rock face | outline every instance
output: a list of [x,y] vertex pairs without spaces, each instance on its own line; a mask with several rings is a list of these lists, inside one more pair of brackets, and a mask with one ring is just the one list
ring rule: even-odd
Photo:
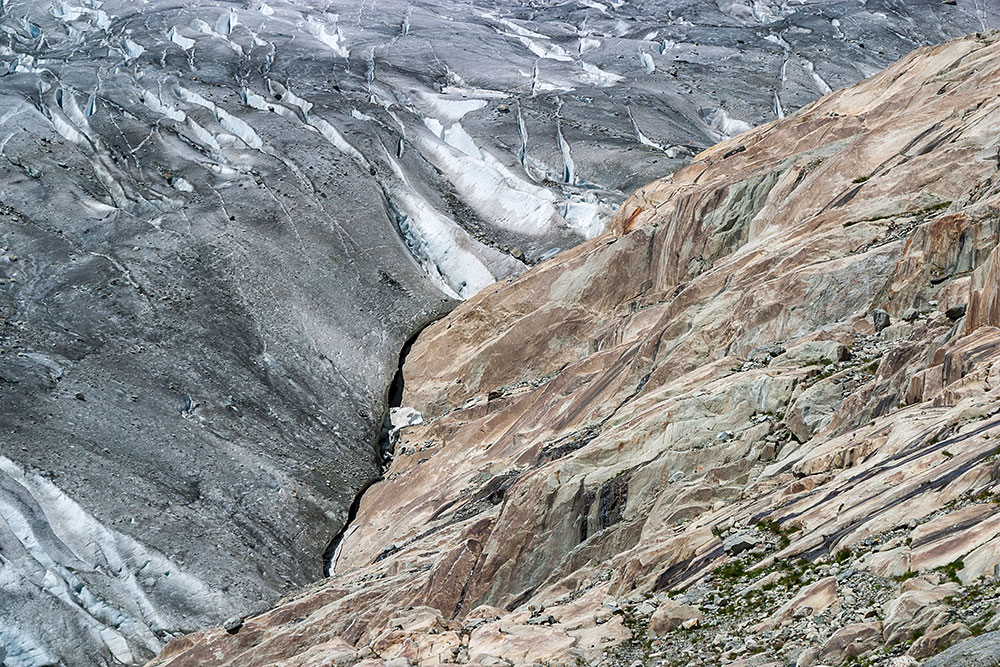
[[979,637],[967,640],[947,650],[925,663],[926,667],[993,667],[1000,664],[1000,633],[994,632]]
[[[609,232],[479,294],[421,333],[405,361],[403,405],[421,412],[422,423],[403,428],[387,476],[363,495],[354,528],[343,542],[333,575],[251,619],[236,636],[217,629],[171,641],[155,665],[307,665],[327,655],[374,664],[500,663],[596,664],[604,660],[702,664],[839,664],[862,655],[873,664],[912,664],[952,642],[996,628],[1000,568],[1000,320],[997,316],[1000,215],[1000,33],[984,33],[916,52],[865,82],[826,97],[794,115],[716,145],[673,176],[641,188],[619,210]],[[679,628],[663,620],[679,607],[698,621]],[[890,323],[876,332],[870,314],[880,308]],[[969,307],[957,320],[945,313],[961,303]]]
[[[915,46],[997,24],[997,8],[973,3],[720,2],[592,3],[339,2],[135,3],[122,0],[41,3],[9,0],[0,4],[0,433],[0,637],[8,665],[140,663],[176,634],[232,619],[230,639],[241,642],[258,630],[238,620],[321,575],[330,540],[343,527],[356,494],[381,473],[376,445],[399,350],[415,330],[472,294],[604,229],[612,211],[635,186],[670,172],[699,149],[879,70]],[[428,424],[406,419],[399,453],[424,450],[423,437],[450,426],[439,418],[471,397],[495,395],[494,407],[545,389],[542,380],[618,341],[576,340],[622,319],[614,290],[592,303],[563,282],[564,294],[538,293],[537,313],[492,314],[507,337],[487,363],[483,330],[473,331],[464,313],[451,369],[418,346],[410,381]],[[522,457],[532,438],[556,438],[538,464],[568,455],[612,426],[573,418],[525,436],[489,470],[457,473],[451,484],[475,477],[470,518],[525,486]],[[625,475],[596,490],[587,520],[559,550],[632,517],[636,485]],[[995,255],[971,275],[966,322],[989,327],[998,310]],[[552,628],[536,622],[515,642],[489,625],[478,631],[484,656],[514,642],[525,657],[545,654],[536,644]],[[355,530],[341,548],[346,568],[391,545]],[[585,636],[627,635],[617,615],[597,632],[582,621],[561,636],[568,652]],[[838,419],[830,406],[802,402],[802,429],[814,431]],[[972,272],[968,251],[987,242],[962,236],[961,253],[939,270]],[[461,606],[501,598],[507,580],[486,596],[478,573]],[[907,390],[931,396],[941,382],[931,373]],[[678,491],[697,482],[694,470],[671,470]],[[340,656],[359,635],[348,633],[322,650]],[[531,583],[552,563],[544,558],[518,576]],[[991,563],[990,546],[968,562],[977,573]],[[417,514],[391,522],[408,541]],[[774,179],[766,175],[749,190],[764,198]],[[742,436],[735,426],[719,446],[736,447]],[[461,360],[487,364],[466,379]],[[642,235],[606,251],[621,257]],[[734,192],[730,209],[738,217],[746,200]],[[756,154],[745,146],[730,165]],[[621,365],[638,373],[639,357]]]

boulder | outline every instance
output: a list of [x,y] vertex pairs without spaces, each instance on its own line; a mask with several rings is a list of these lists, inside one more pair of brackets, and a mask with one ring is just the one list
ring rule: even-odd
[[818,659],[825,663],[839,664],[850,659],[863,655],[881,645],[882,628],[880,622],[867,622],[848,625],[836,631],[823,645],[818,654]]
[[923,663],[923,667],[997,667],[1000,663],[1000,631],[989,633],[965,640],[958,644],[947,649]]
[[925,658],[939,652],[944,648],[968,637],[972,634],[969,628],[964,623],[951,623],[928,632],[916,639],[906,653],[915,658]]
[[843,399],[842,395],[843,389],[831,379],[827,379],[817,382],[803,391],[788,410],[785,419],[788,428],[799,442],[806,442],[815,435],[818,431],[829,423],[836,409]]
[[785,354],[774,362],[774,367],[821,365],[847,360],[850,356],[849,348],[842,343],[832,340],[821,340],[817,341],[808,341],[789,346]]
[[702,614],[697,608],[668,600],[660,604],[660,605],[650,618],[648,632],[651,637],[661,637],[693,621],[695,625],[701,620]]
[[723,548],[725,552],[731,555],[736,555],[754,548],[759,542],[759,538],[755,533],[748,531],[740,531],[726,537],[723,541]]
[[946,317],[952,320],[957,320],[965,316],[967,309],[967,304],[960,304],[949,307],[945,312]]
[[935,585],[923,576],[904,581],[900,594],[887,602],[884,607],[884,640],[889,644],[910,639],[916,633],[922,632],[939,623],[946,617],[943,601],[957,592],[957,587],[953,584]]
[[889,313],[883,309],[879,308],[872,311],[871,315],[875,331],[879,332],[887,328],[891,324]]

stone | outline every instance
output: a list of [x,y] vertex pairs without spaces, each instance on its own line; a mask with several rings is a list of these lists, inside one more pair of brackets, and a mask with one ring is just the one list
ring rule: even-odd
[[795,667],[812,667],[816,664],[819,654],[819,648],[814,647],[810,647],[801,652],[797,658],[794,664]]
[[740,531],[726,537],[723,541],[723,548],[726,553],[734,556],[749,550],[757,546],[760,540],[756,534],[746,531]]
[[890,324],[890,318],[888,312],[883,309],[874,309],[871,313],[874,328],[877,333],[887,328]]
[[846,360],[850,358],[850,349],[841,342],[833,340],[816,340],[790,345],[782,358],[774,363],[783,366],[798,366],[823,365]]
[[901,587],[900,593],[888,601],[884,607],[883,633],[887,643],[891,643],[910,639],[915,633],[920,633],[933,626],[947,616],[943,603],[945,599],[957,592],[954,584],[935,585],[925,577],[916,577],[905,581]]
[[1000,631],[985,634],[965,640],[924,661],[923,667],[997,667],[1000,663]]
[[885,577],[900,577],[911,571],[910,548],[905,545],[884,551],[880,551],[866,554],[857,560],[857,568],[867,570],[878,576]]
[[575,643],[575,639],[559,628],[547,625],[539,626],[515,625],[501,627],[494,625],[483,626],[473,631],[469,638],[468,653],[470,661],[474,663],[490,657],[511,661],[517,663],[530,663],[542,660],[566,660]]
[[861,656],[881,645],[881,624],[877,622],[867,622],[848,625],[836,631],[824,643],[819,651],[818,658],[821,662],[839,664],[856,657]]
[[825,426],[830,422],[836,409],[843,400],[843,391],[841,387],[831,380],[823,380],[814,384],[803,391],[789,408],[785,416],[785,423],[797,440],[804,442],[810,439]]
[[771,631],[798,613],[800,618],[808,618],[824,612],[837,602],[837,578],[831,576],[815,582],[797,591],[793,597],[782,605],[771,615],[755,626],[755,631]]
[[643,602],[635,608],[635,613],[636,613],[642,616],[648,616],[655,612],[656,607],[648,602]]
[[223,627],[226,632],[230,634],[235,634],[243,627],[244,621],[242,617],[238,616],[228,618],[223,624]]
[[785,348],[779,343],[774,343],[756,348],[750,352],[747,356],[748,361],[767,365],[772,359],[785,353]]
[[967,309],[967,304],[957,304],[959,305],[954,305],[948,308],[945,312],[946,317],[952,320],[958,320],[965,316]]
[[700,621],[702,614],[697,608],[687,605],[671,602],[667,602],[660,605],[650,618],[648,629],[650,637],[662,637],[675,630],[684,627],[685,622],[689,625],[688,629]]
[[907,651],[907,655],[917,658],[925,658],[940,652],[944,648],[971,636],[971,630],[963,623],[951,623],[941,627],[935,628],[927,632],[916,639]]
[[551,615],[540,615],[538,616],[534,616],[528,619],[527,624],[530,625],[551,625],[555,623],[556,619]]

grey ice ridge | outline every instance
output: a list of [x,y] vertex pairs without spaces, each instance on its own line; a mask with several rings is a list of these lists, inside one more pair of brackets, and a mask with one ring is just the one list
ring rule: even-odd
[[322,573],[324,551],[343,526],[355,494],[379,474],[378,435],[399,349],[413,332],[463,298],[599,231],[627,192],[676,168],[700,148],[796,109],[821,94],[869,75],[917,46],[997,24],[995,2],[905,2],[571,1],[546,3],[440,0],[360,2],[165,2],[0,0],[0,594],[0,642],[7,666],[141,664],[177,634],[254,612]]

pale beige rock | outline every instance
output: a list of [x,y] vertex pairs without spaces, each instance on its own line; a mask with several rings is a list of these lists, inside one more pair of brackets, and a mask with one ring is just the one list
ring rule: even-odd
[[852,624],[839,629],[824,643],[817,656],[820,661],[835,664],[840,664],[852,658],[861,656],[881,645],[882,623],[874,622]]
[[795,663],[795,667],[815,667],[816,665],[820,650],[820,647],[810,647],[803,651],[797,658]]
[[910,548],[906,546],[901,546],[889,550],[870,553],[857,561],[858,567],[869,571],[878,576],[889,578],[894,577],[900,577],[911,571]]
[[888,602],[884,610],[883,629],[884,639],[887,644],[909,639],[916,633],[931,629],[945,619],[946,615],[942,600],[955,594],[957,590],[955,584],[934,585],[925,578],[917,577],[904,582],[899,595]]
[[575,657],[570,653],[577,640],[555,626],[504,625],[500,623],[486,625],[476,629],[470,634],[468,651],[470,660],[474,662],[484,657],[496,657],[511,661],[517,664],[531,664],[542,660],[559,662],[561,664],[571,664]]
[[925,658],[935,654],[947,647],[973,635],[968,627],[961,623],[951,623],[926,633],[917,639],[907,651],[907,655],[917,658]]
[[274,667],[308,667],[321,664],[331,667],[338,667],[357,664],[357,657],[358,653],[357,648],[338,637],[331,640],[312,646],[301,654],[292,657],[288,660],[276,663]]
[[697,622],[704,616],[697,608],[687,605],[677,603],[670,600],[664,600],[652,615],[649,622],[649,635],[655,637],[659,637],[675,630],[691,620]]
[[848,345],[843,340],[806,340],[788,347],[785,352],[770,363],[771,367],[780,368],[786,367],[797,368],[814,366],[820,368],[835,362],[846,360],[849,355]]
[[805,442],[830,421],[842,398],[842,388],[831,379],[818,382],[807,389],[797,397],[786,414],[786,422],[788,427],[800,442]]
[[945,515],[920,526],[911,533],[911,567],[915,570],[927,570],[943,566],[962,559],[962,557],[1000,535],[1000,512],[994,503],[983,503],[969,506]]
[[1000,579],[1000,537],[996,537],[978,547],[963,557],[963,568],[957,573],[963,584],[974,582],[982,577],[986,577],[994,579]]
[[[629,636],[618,615],[602,601],[688,588],[725,561],[720,534],[763,518],[797,527],[767,563],[850,551],[857,560],[884,537],[918,525],[910,542],[870,557],[868,572],[923,570],[968,558],[966,581],[989,573],[999,513],[991,502],[968,511],[969,498],[995,486],[1000,384],[1000,288],[997,281],[1000,195],[996,180],[996,129],[1000,124],[1000,45],[996,34],[985,34],[918,51],[883,73],[698,155],[691,166],[644,188],[622,205],[610,232],[532,268],[519,278],[486,289],[420,334],[404,364],[405,404],[420,411],[425,423],[407,427],[385,478],[363,495],[354,529],[342,543],[335,574],[248,621],[236,636],[213,629],[172,641],[154,664],[256,667],[293,659],[337,637],[358,648],[380,638],[406,659],[440,660],[465,622],[468,659],[551,662],[594,660]],[[918,578],[905,581],[884,606],[883,643],[948,624],[945,597],[958,587]],[[765,627],[779,626],[800,609],[839,614],[835,579],[831,576],[779,600]],[[851,357],[820,377],[809,356],[788,352],[815,340],[849,345]],[[880,307],[895,321],[915,307],[928,317],[875,334],[869,314]],[[787,359],[745,364],[751,351],[779,341]],[[414,630],[398,629],[401,608],[430,607],[441,613],[410,621]],[[940,309],[961,300],[970,304],[966,316],[952,322]],[[531,606],[556,619],[553,625],[528,625]]]

